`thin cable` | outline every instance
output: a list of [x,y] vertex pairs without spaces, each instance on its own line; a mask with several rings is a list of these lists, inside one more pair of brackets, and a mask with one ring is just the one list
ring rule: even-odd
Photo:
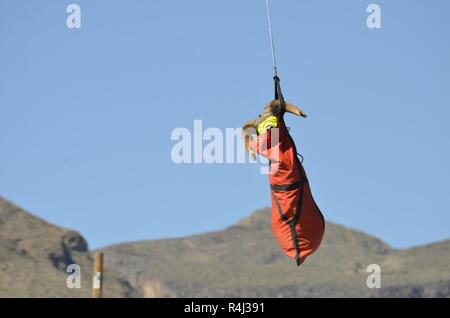
[[267,14],[269,26],[270,37],[272,54],[273,66],[274,72],[274,76],[278,77],[277,66],[276,61],[275,48],[273,36],[272,27],[271,16],[270,11],[269,0],[266,0]]

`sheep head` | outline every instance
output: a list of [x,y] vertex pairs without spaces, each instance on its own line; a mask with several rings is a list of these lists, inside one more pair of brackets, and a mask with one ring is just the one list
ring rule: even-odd
[[286,112],[302,117],[307,117],[306,113],[295,105],[286,102],[281,104],[280,100],[273,100],[265,106],[261,115],[257,119],[253,119],[246,122],[242,128],[243,129],[244,143],[246,149],[253,160],[255,160],[255,153],[249,148],[250,139],[252,136],[257,135],[257,126],[269,117],[272,116],[277,116],[281,114],[283,116]]

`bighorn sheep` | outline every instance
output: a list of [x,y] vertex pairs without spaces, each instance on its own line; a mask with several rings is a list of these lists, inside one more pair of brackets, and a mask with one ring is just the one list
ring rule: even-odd
[[297,156],[297,148],[284,122],[284,114],[288,112],[306,118],[305,112],[293,105],[275,100],[267,104],[259,118],[248,121],[243,127],[243,131],[245,146],[250,155],[254,158],[257,153],[269,159],[270,167],[269,179],[270,183],[272,203],[272,232],[286,255],[296,260],[297,265],[302,264],[308,256],[315,252],[321,243],[325,229],[325,223],[324,218],[313,198],[306,173],[301,162]]

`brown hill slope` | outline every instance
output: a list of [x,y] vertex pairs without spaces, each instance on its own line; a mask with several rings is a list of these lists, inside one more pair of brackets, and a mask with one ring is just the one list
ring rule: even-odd
[[[92,265],[92,258],[89,253],[87,244],[84,238],[76,232],[52,225],[32,215],[4,199],[0,197],[0,297],[90,297]],[[132,290],[126,281],[111,272],[105,272],[105,296],[114,297],[124,297],[130,294]],[[65,285],[68,275],[65,271],[68,264],[78,264],[81,268],[82,283],[80,289],[70,289]]]
[[[394,250],[378,239],[344,227],[328,223],[324,241],[319,251],[311,257],[299,268],[282,254],[270,231],[270,210],[260,210],[236,225],[221,231],[177,239],[140,242],[116,245],[104,249],[106,264],[104,296],[109,297],[123,297],[144,296],[149,297],[198,296],[235,297],[247,296],[286,297],[338,297],[450,297],[450,275],[449,271],[450,241],[441,242],[405,250]],[[49,224],[5,200],[0,197],[0,297],[90,297],[92,258],[89,254],[86,241],[78,233]],[[366,288],[366,266],[373,263],[380,264],[382,271],[382,287],[379,291]],[[68,289],[66,285],[66,266],[72,262],[82,267],[82,289]]]
[[[236,225],[221,231],[183,238],[122,244],[105,248],[107,255],[107,267],[124,275],[143,296],[152,297],[169,297],[173,296],[192,297],[336,297],[450,297],[450,273],[448,264],[450,259],[450,241],[443,242],[406,250],[395,250],[377,238],[327,222],[326,234],[321,248],[299,268],[282,254],[270,231],[270,211],[265,209],[256,212]],[[366,271],[368,264],[380,264],[382,271],[382,289],[367,289],[366,280],[368,275]]]

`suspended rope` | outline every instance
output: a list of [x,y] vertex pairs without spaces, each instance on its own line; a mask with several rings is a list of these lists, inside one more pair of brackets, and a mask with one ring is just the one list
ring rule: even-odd
[[275,94],[275,98],[276,100],[280,100],[283,105],[284,103],[284,99],[281,91],[280,80],[278,76],[278,72],[277,67],[275,49],[274,40],[272,27],[272,23],[270,9],[269,0],[266,0],[267,15],[269,27],[269,31],[271,47],[273,66],[274,74]]
[[274,77],[278,77],[278,74],[276,60],[275,48],[273,36],[272,25],[270,9],[269,0],[266,0],[267,15],[269,27],[269,31],[271,46],[272,56],[274,75]]

